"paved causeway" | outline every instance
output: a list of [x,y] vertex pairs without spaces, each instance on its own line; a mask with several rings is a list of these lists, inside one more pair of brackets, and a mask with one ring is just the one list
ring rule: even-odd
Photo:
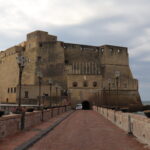
[[130,136],[129,136],[123,131],[114,125],[99,114],[98,113],[91,110],[83,111],[85,110],[80,110],[75,112],[65,120],[52,131],[45,136],[39,141],[32,146],[29,150],[147,150],[142,144],[138,143],[134,137]]

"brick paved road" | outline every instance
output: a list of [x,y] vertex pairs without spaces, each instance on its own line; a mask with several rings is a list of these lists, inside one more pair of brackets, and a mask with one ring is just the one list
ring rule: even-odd
[[0,150],[13,150],[20,145],[27,141],[32,139],[35,135],[36,136],[42,131],[53,125],[54,123],[60,119],[61,119],[70,113],[71,112],[66,112],[62,114],[50,119],[50,120],[47,121],[32,127],[33,128],[27,129],[14,135],[6,137],[7,138],[3,138],[1,139],[0,137]]
[[88,111],[80,110],[82,111],[77,111],[74,113],[62,123],[58,126],[51,132],[30,148],[29,150],[147,150],[142,144],[138,143],[134,137],[129,136],[124,132],[120,129],[104,118],[96,112],[92,111]]

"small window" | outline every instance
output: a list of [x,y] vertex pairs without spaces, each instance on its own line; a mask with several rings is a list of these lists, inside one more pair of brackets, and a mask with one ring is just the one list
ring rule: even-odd
[[65,64],[68,64],[70,62],[67,60],[65,60]]
[[77,82],[73,82],[73,87],[77,87],[78,85],[78,83]]
[[116,51],[119,53],[122,51],[119,49]]
[[44,96],[48,97],[49,95],[47,93],[43,93],[43,97]]
[[10,88],[8,88],[8,94],[10,92]]
[[7,99],[6,97],[6,103],[10,102],[9,101],[8,97]]
[[24,98],[28,98],[28,91],[25,91],[24,95],[25,94]]
[[125,82],[124,84],[124,88],[127,88],[127,84]]
[[97,87],[97,82],[95,80],[93,83],[93,87]]
[[101,52],[103,55],[104,51],[104,48],[101,48]]
[[114,88],[115,87],[115,83],[112,83],[112,87]]
[[88,87],[88,82],[86,81],[84,81],[83,84],[84,87]]
[[113,48],[108,49],[110,50],[110,55],[114,54],[113,53]]
[[11,88],[11,93],[13,93],[13,88]]
[[14,89],[14,93],[16,93],[16,86]]
[[41,56],[38,56],[37,59],[38,62],[42,61],[41,60]]
[[39,43],[39,47],[42,47],[44,45],[41,43]]

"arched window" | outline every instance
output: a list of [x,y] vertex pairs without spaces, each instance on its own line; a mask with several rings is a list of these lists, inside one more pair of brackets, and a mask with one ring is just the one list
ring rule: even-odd
[[84,87],[88,87],[88,82],[86,81],[84,81],[83,84]]
[[93,87],[97,87],[97,82],[95,80],[93,83]]
[[77,82],[73,82],[72,85],[73,87],[77,87],[78,85],[78,83]]

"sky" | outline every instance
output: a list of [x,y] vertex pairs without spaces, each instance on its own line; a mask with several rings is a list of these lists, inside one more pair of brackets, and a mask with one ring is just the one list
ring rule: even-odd
[[150,74],[150,32],[150,0],[73,0],[7,0],[0,0],[0,50],[4,50],[21,42],[26,40],[26,34],[33,31],[38,30],[43,30],[49,32],[49,34],[58,35],[58,40],[68,42],[85,44],[98,45],[96,46],[107,44],[123,46],[128,47],[129,53],[130,64],[134,77],[139,80],[139,87],[140,93],[142,100],[150,100]]

